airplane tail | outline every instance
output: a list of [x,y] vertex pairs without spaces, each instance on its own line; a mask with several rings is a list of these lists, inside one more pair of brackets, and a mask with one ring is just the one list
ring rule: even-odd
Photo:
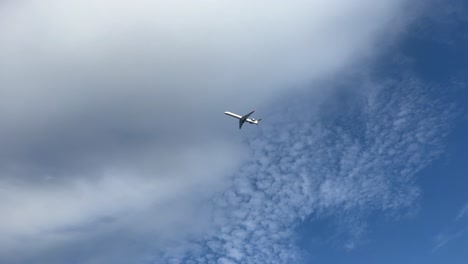
[[259,122],[263,119],[257,119],[258,122],[255,124],[258,125],[259,123]]

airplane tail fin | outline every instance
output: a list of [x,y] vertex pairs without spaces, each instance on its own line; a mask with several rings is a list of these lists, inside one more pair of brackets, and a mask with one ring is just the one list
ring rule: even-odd
[[263,119],[257,119],[258,122],[255,124],[258,125],[258,123]]

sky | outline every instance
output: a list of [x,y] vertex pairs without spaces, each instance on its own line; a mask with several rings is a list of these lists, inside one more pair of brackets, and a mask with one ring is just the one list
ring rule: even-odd
[[[468,135],[468,55],[464,51],[468,43],[468,5],[462,1],[352,0],[344,1],[293,0],[289,1],[243,0],[161,1],[60,0],[0,2],[0,263],[143,263],[461,263],[468,259],[468,167],[467,163]],[[236,120],[222,114],[226,111],[244,114],[254,110],[254,118],[263,118],[258,126],[246,124],[240,131]]]

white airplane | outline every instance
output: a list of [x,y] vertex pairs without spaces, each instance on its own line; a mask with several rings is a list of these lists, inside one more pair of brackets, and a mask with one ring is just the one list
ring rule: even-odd
[[241,129],[244,123],[247,122],[251,124],[255,124],[258,125],[258,123],[262,120],[260,119],[256,120],[258,119],[248,118],[256,111],[253,111],[243,116],[238,115],[230,112],[224,112],[224,114],[234,117],[238,119],[239,119],[239,129]]

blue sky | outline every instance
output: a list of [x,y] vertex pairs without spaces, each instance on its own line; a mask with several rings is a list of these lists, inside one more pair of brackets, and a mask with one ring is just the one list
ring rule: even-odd
[[[261,0],[241,1],[142,1],[135,4],[124,1],[69,1],[49,0],[46,5],[32,1],[0,3],[0,81],[0,122],[4,127],[0,134],[0,230],[0,263],[347,263],[466,263],[468,239],[468,139],[468,79],[468,30],[468,6],[461,0],[420,2],[380,0],[265,2]],[[263,119],[259,126],[246,125],[239,131],[236,121],[221,114],[225,111],[244,113],[256,109],[255,117]]]

